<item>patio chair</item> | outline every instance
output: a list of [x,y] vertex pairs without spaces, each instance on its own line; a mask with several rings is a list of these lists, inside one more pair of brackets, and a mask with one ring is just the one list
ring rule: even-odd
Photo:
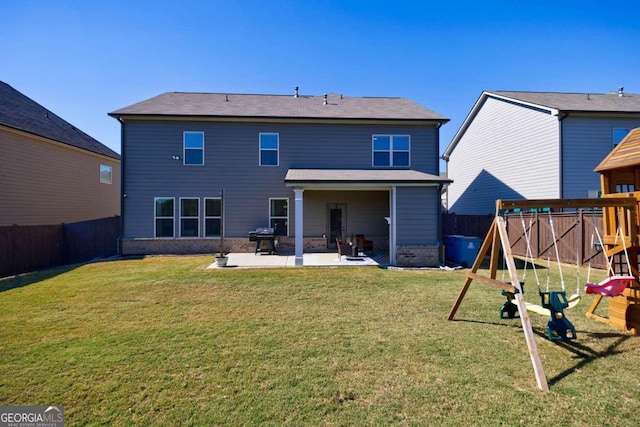
[[339,257],[343,255],[347,257],[352,257],[356,255],[353,253],[357,251],[357,246],[355,246],[343,243],[341,239],[336,237],[336,241],[338,250]]
[[373,241],[369,240],[366,239],[364,234],[357,234],[356,236],[356,240],[358,248],[361,251],[372,251],[373,249]]

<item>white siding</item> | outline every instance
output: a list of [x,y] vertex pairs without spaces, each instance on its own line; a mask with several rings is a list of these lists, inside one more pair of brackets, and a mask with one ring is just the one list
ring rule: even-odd
[[448,175],[454,182],[449,187],[449,211],[459,214],[485,214],[495,212],[495,199],[542,198],[559,198],[559,127],[558,118],[542,111],[517,105],[488,97],[453,152],[448,163]]

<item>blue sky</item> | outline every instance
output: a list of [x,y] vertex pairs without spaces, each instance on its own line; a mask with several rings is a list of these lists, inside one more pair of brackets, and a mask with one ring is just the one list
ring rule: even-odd
[[509,90],[605,93],[624,85],[626,93],[640,93],[640,27],[636,22],[640,4],[636,1],[410,1],[331,1],[311,0],[289,1],[201,1],[175,0],[47,1],[5,1],[0,7],[0,79],[44,106],[108,146],[120,153],[120,127],[107,113],[161,93],[171,91],[288,94],[298,85],[302,94],[341,93],[348,96],[399,96],[408,98],[451,119],[441,130],[441,151],[444,150],[483,90]]

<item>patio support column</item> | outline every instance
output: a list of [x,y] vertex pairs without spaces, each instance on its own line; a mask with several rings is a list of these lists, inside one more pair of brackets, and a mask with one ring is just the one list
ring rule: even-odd
[[295,266],[303,266],[303,251],[304,247],[303,236],[303,195],[304,189],[294,189],[295,199]]
[[390,244],[389,252],[390,258],[390,265],[396,265],[397,261],[397,254],[396,223],[396,217],[397,187],[393,186],[391,189],[390,198],[390,240],[389,238]]

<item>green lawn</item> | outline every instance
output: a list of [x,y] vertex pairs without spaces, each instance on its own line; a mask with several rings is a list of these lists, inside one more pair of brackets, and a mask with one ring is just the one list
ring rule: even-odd
[[[545,317],[531,315],[540,354],[551,390],[548,394],[538,391],[519,319],[500,320],[498,313],[504,299],[496,289],[474,282],[453,321],[445,319],[464,281],[465,271],[387,270],[375,268],[309,268],[205,270],[212,257],[151,257],[142,259],[103,262],[46,271],[0,282],[0,405],[64,405],[67,425],[350,425],[499,425],[610,426],[638,425],[640,401],[640,357],[637,338],[583,316],[592,298],[583,296],[581,304],[567,315],[577,328],[578,341],[554,344],[544,338]],[[575,272],[565,271],[569,290],[575,290]]]

